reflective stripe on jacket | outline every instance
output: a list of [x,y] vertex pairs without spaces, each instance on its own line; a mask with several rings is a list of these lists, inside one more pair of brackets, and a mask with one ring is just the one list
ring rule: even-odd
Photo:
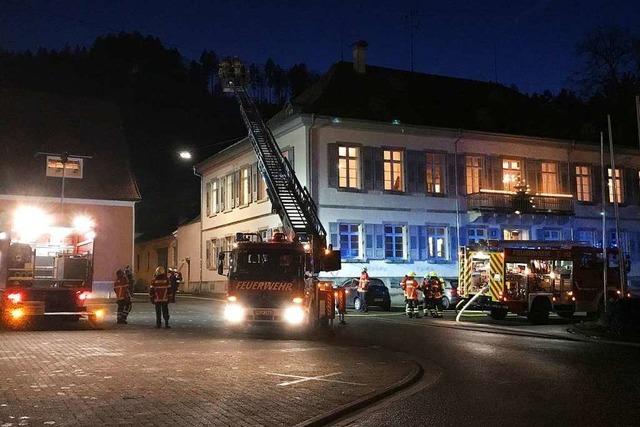
[[419,285],[417,281],[414,279],[409,278],[405,281],[404,286],[404,293],[406,298],[412,300],[417,300],[418,298],[418,289]]
[[150,295],[153,303],[160,303],[169,301],[169,291],[170,287],[169,282],[164,275],[155,278],[152,282],[150,288]]
[[117,300],[124,300],[130,298],[129,291],[129,286],[128,282],[126,278],[118,278],[114,283],[114,291],[116,295]]

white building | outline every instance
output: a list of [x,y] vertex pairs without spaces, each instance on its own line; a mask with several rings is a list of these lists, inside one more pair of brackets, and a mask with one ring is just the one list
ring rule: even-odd
[[[271,120],[270,125],[282,151],[289,158],[302,185],[309,189],[319,208],[319,215],[334,247],[343,253],[343,270],[331,274],[335,279],[356,276],[365,265],[371,275],[394,283],[410,270],[420,274],[436,271],[445,278],[457,278],[457,245],[485,239],[574,240],[601,244],[600,165],[599,146],[572,141],[457,129],[441,125],[451,123],[469,124],[467,109],[481,110],[484,104],[463,103],[470,90],[476,99],[497,94],[517,98],[521,95],[500,85],[339,62],[317,83]],[[278,216],[272,212],[250,143],[247,138],[197,165],[202,177],[201,235],[203,259],[203,289],[222,293],[225,279],[215,273],[217,252],[230,249],[235,232],[260,232],[266,237],[281,226]],[[616,182],[621,214],[622,243],[634,261],[640,258],[639,156],[636,151],[616,149]],[[515,213],[513,191],[518,182],[529,185],[533,200],[526,212]],[[411,97],[431,97],[436,126],[431,126],[429,110]],[[608,244],[615,243],[614,222],[608,222]],[[437,97],[449,97],[455,98],[439,110]],[[461,101],[455,111],[450,109],[457,96]],[[613,201],[613,188],[608,188],[606,197]],[[631,276],[640,274],[634,263]],[[421,83],[412,89],[414,79]]]

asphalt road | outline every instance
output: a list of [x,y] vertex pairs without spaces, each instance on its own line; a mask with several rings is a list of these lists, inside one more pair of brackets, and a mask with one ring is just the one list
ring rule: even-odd
[[614,425],[640,425],[640,348],[586,343],[450,329],[431,319],[408,319],[403,316],[377,316],[373,313],[368,317],[356,317],[349,319],[349,325],[339,332],[339,340],[357,345],[378,345],[408,354],[438,374],[432,378],[426,377],[421,385],[413,388],[414,393],[381,405],[350,418],[341,424],[364,426],[409,425]]

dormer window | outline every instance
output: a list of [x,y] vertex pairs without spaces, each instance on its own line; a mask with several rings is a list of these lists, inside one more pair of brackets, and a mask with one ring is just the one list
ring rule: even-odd
[[68,157],[67,161],[63,163],[61,156],[46,156],[46,177],[69,178],[75,178],[79,179],[83,178],[83,159],[81,158]]

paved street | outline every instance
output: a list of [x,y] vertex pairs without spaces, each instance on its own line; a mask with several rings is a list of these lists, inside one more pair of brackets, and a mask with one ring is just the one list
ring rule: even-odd
[[426,377],[422,388],[412,395],[385,405],[377,410],[370,410],[347,421],[348,425],[374,426],[387,425],[582,425],[638,425],[640,413],[637,397],[640,393],[640,348],[565,341],[451,329],[443,326],[443,322],[430,319],[408,319],[403,316],[375,315],[352,318],[347,328],[340,333],[340,338],[359,345],[383,345],[411,355],[439,374],[437,378]]
[[236,336],[221,329],[219,302],[186,298],[173,305],[172,330],[155,330],[150,305],[144,301],[136,303],[128,326],[108,325],[103,331],[90,330],[85,323],[48,325],[29,331],[0,331],[0,426],[37,425],[294,425],[380,390],[406,376],[413,368],[409,359],[416,359],[426,368],[422,381],[394,397],[338,422],[344,425],[492,425],[499,424],[530,425],[637,425],[640,409],[635,401],[640,392],[640,349],[636,348],[506,335],[448,328],[451,322],[429,319],[408,319],[400,314],[373,312],[367,316],[351,316],[348,325],[337,329],[336,335],[312,339],[294,339],[263,331]]
[[293,425],[386,387],[405,376],[413,369],[413,365],[386,351],[333,345],[325,340],[288,339],[281,335],[265,333],[236,336],[224,332],[219,321],[220,303],[202,300],[185,299],[173,306],[172,330],[155,330],[150,305],[147,301],[135,303],[129,326],[109,325],[102,331],[90,330],[85,323],[44,325],[33,331],[0,331],[0,424],[4,427],[23,425],[218,425]]

